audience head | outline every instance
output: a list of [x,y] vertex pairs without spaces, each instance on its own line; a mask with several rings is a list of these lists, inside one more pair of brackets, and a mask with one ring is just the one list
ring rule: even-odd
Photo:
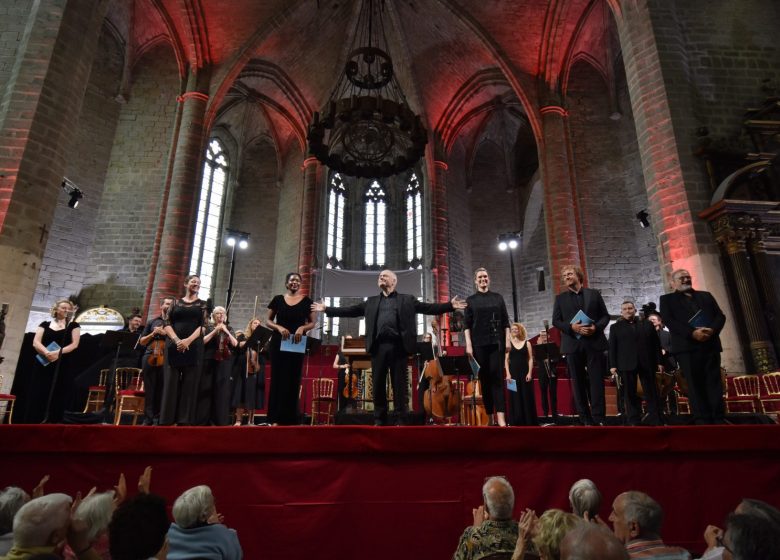
[[613,503],[613,510],[608,519],[613,523],[613,529],[616,537],[624,543],[627,543],[638,538],[659,538],[663,519],[663,511],[660,505],[647,494],[636,491],[630,491],[619,494]]
[[589,519],[593,520],[600,510],[602,498],[601,494],[594,482],[588,479],[580,479],[573,484],[569,492],[569,501],[572,511],[576,516],[584,518],[586,512]]
[[115,560],[146,560],[156,555],[165,547],[167,535],[170,524],[168,520],[164,498],[151,494],[140,494],[135,497],[124,502],[114,513],[109,526],[109,547],[111,558]]
[[536,528],[536,533],[533,538],[533,542],[540,554],[542,560],[560,560],[560,545],[565,535],[579,523],[581,519],[574,515],[558,509],[551,509],[544,512],[539,518]]
[[625,547],[615,535],[603,526],[591,523],[579,522],[573,529],[566,534],[560,545],[560,560],[628,560],[629,556]]
[[511,485],[506,478],[495,476],[487,479],[484,484],[482,490],[485,509],[492,520],[511,520],[514,507],[514,493]]
[[53,493],[31,500],[19,509],[13,521],[14,546],[20,548],[56,546],[65,539],[70,520],[70,508],[72,500],[67,494]]
[[109,491],[97,494],[94,494],[83,499],[77,508],[74,517],[87,523],[89,529],[86,536],[89,541],[93,541],[101,534],[107,530],[114,510],[114,491]]
[[176,499],[173,506],[172,512],[174,520],[179,527],[186,529],[205,523],[208,519],[215,511],[215,504],[214,497],[210,488],[205,485],[200,485],[187,490]]
[[724,558],[731,558],[735,560],[780,560],[780,525],[765,517],[749,514],[731,513],[727,520],[726,530],[723,537],[723,545],[725,549]]
[[743,514],[752,515],[766,519],[780,526],[780,510],[763,501],[755,499],[744,498],[737,507],[734,512],[738,514]]
[[13,523],[14,517],[21,507],[30,500],[30,496],[21,488],[13,486],[8,486],[0,494],[0,535],[11,533],[13,528]]

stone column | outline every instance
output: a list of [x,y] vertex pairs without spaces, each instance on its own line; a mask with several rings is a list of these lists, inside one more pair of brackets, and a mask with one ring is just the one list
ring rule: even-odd
[[448,166],[446,162],[439,160],[434,160],[434,175],[431,187],[432,243],[432,270],[434,277],[434,287],[437,302],[445,302],[450,300],[448,251],[449,229],[447,194],[447,178]]
[[[744,220],[745,216],[723,215],[712,224],[718,241],[725,251],[731,265],[740,307],[742,312],[741,321],[748,337],[753,364],[757,373],[766,373],[777,370],[777,360],[763,315],[762,309],[747,252],[747,244],[753,233],[752,229]],[[748,222],[752,221],[748,216]]]
[[780,319],[777,314],[780,309],[775,292],[774,285],[775,278],[773,276],[769,265],[765,243],[766,230],[760,227],[748,241],[748,250],[759,292],[761,296],[762,310],[775,350],[775,355],[780,349]]
[[178,97],[181,114],[169,182],[165,193],[162,211],[163,215],[153,258],[156,263],[152,285],[151,308],[156,308],[154,303],[164,296],[180,296],[183,292],[184,278],[188,273],[200,186],[199,180],[202,175],[201,165],[205,143],[204,115],[209,98],[207,94],[209,77],[208,72],[201,69],[190,70],[186,92]]
[[553,284],[557,288],[560,283],[560,270],[563,265],[571,264],[580,266],[587,275],[578,202],[575,190],[574,172],[568,125],[568,112],[560,105],[548,105],[541,108],[543,131],[543,142],[541,146],[540,160],[542,167],[542,178],[544,186],[544,206],[551,276],[558,280]]
[[321,197],[319,188],[322,176],[322,167],[317,159],[312,156],[303,161],[303,188],[300,233],[298,267],[298,272],[302,275],[301,292],[313,297],[312,272],[316,266],[317,254],[319,247],[319,222],[318,217]]
[[81,2],[68,2],[64,0],[31,1],[25,28],[18,46],[14,65],[3,88],[0,103],[0,248],[2,300],[11,306],[6,321],[7,333],[2,354],[5,358],[0,370],[5,380],[1,390],[10,390],[26,325],[58,199],[62,192],[60,187],[66,166],[66,155],[75,133],[108,2],[104,0],[85,0]]

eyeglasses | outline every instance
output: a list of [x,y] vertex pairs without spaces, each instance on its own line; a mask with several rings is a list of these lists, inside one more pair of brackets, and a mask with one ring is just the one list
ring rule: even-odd
[[727,545],[725,541],[724,536],[721,535],[716,537],[716,544],[720,547],[722,547],[727,551],[732,554],[733,554],[733,552],[731,548]]

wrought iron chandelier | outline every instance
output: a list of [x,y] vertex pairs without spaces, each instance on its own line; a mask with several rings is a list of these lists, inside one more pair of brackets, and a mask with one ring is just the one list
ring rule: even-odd
[[428,134],[419,116],[411,110],[396,78],[388,50],[383,19],[384,0],[362,0],[357,26],[343,75],[321,112],[315,112],[307,136],[310,154],[332,169],[350,176],[368,178],[384,178],[409,169],[423,156]]

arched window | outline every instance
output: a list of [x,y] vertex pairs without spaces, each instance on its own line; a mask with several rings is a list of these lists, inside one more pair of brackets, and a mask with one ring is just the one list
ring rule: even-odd
[[346,190],[340,173],[334,173],[331,179],[328,195],[328,212],[327,241],[326,254],[328,267],[333,268],[342,268],[343,264],[343,251],[345,216]]
[[386,213],[386,195],[384,189],[378,181],[374,180],[367,189],[364,197],[365,205],[365,239],[364,252],[365,264],[369,267],[382,267],[385,263]]
[[207,147],[200,193],[196,226],[191,256],[190,273],[199,275],[201,280],[201,289],[198,297],[205,300],[210,297],[213,284],[218,243],[228,169],[228,160],[221,143],[216,139],[212,139]]
[[406,187],[406,207],[407,249],[407,266],[411,269],[417,269],[422,268],[423,259],[422,246],[423,248],[422,207],[422,194],[419,180],[416,175],[413,173]]

